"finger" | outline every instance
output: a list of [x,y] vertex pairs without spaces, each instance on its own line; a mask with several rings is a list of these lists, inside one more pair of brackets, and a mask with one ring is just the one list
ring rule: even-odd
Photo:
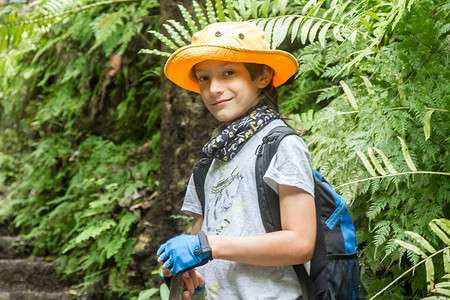
[[198,287],[204,286],[205,285],[205,281],[203,277],[197,270],[193,269],[194,273],[195,271],[195,276],[198,283]]
[[163,262],[167,261],[167,260],[169,257],[168,253],[164,252],[162,252],[159,257],[159,260],[160,258]]
[[188,291],[184,291],[182,295],[182,299],[185,300],[190,300],[191,298],[190,293]]
[[194,290],[199,286],[199,281],[197,276],[196,271],[195,269],[192,269],[188,271],[190,279],[192,280],[192,282]]
[[185,286],[185,291],[187,291],[190,293],[188,294],[193,294],[196,287],[194,285],[192,278],[190,276],[189,272],[185,272],[182,274],[182,278],[184,282]]
[[161,260],[162,259],[158,257],[158,260],[157,260],[160,265],[163,265],[165,263]]
[[165,268],[163,266],[163,272],[166,277],[170,277],[173,276],[173,275],[170,270],[171,269]]
[[166,244],[167,243],[165,243],[161,245],[157,251],[157,254],[160,255],[161,255],[162,252],[164,252]]
[[171,259],[170,258],[165,261],[164,266],[165,268],[169,268],[170,269],[172,267],[173,263]]

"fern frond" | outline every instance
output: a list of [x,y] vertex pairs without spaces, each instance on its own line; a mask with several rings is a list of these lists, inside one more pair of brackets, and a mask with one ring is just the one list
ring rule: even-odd
[[198,27],[193,19],[192,15],[190,14],[184,6],[180,5],[178,5],[179,8],[183,18],[187,24],[192,34],[193,34],[199,30],[201,28],[198,28]]
[[298,31],[302,22],[304,18],[303,16],[299,16],[294,22],[292,27],[291,34],[291,42],[292,44],[297,36],[298,32]]
[[216,23],[217,21],[216,17],[216,13],[215,13],[213,5],[211,1],[212,0],[206,0],[205,2],[206,6],[206,10],[209,23]]
[[175,31],[173,27],[168,24],[163,24],[163,26],[167,31],[170,36],[179,48],[186,45],[186,42],[182,40],[181,36],[179,35],[177,31]]
[[308,34],[313,22],[314,22],[314,19],[310,18],[308,18],[304,23],[301,29],[300,38],[302,44],[305,44],[308,36]]
[[263,17],[266,18],[268,17],[269,8],[271,0],[264,0],[264,1],[261,6],[260,11]]
[[163,52],[159,50],[155,49],[142,49],[137,53],[142,54],[151,54],[161,56],[168,57],[172,54],[168,52]]
[[[170,40],[164,35],[159,32],[153,30],[149,30],[148,32],[156,36],[157,38],[171,49],[175,51],[179,48]],[[150,53],[148,52],[141,52],[144,53]]]
[[310,43],[313,43],[315,39],[317,32],[320,27],[320,26],[322,23],[322,21],[318,21],[320,22],[316,22],[311,28],[309,34],[309,39]]
[[177,21],[173,20],[168,20],[168,21],[182,36],[186,41],[190,41],[191,40],[191,36],[188,30]]
[[196,17],[199,22],[201,28],[207,27],[208,23],[206,16],[201,7],[195,0],[192,1],[193,5],[195,14]]
[[225,22],[226,20],[224,12],[223,1],[221,0],[215,0],[215,5],[217,16],[220,22]]

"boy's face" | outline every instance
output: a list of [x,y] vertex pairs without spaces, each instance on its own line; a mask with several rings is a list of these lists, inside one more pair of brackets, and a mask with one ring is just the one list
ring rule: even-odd
[[249,109],[257,104],[260,92],[260,89],[264,88],[270,81],[272,75],[265,72],[252,81],[249,73],[243,63],[230,62],[213,60],[208,60],[197,64],[195,67],[195,73],[199,84],[201,97],[208,109],[218,121],[227,123],[245,115]]

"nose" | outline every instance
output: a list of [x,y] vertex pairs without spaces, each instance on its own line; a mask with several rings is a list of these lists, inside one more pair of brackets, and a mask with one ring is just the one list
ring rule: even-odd
[[213,94],[220,94],[224,92],[224,89],[223,84],[220,79],[212,78],[210,81],[210,93]]

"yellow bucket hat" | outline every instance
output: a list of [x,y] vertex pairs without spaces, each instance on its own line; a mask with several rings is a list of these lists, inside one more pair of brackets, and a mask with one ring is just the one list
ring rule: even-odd
[[172,82],[185,89],[198,93],[200,92],[199,85],[191,75],[191,71],[194,65],[200,62],[208,60],[217,60],[235,62],[264,64],[269,66],[274,70],[273,85],[277,87],[287,81],[291,76],[295,74],[298,68],[298,63],[294,56],[286,51],[276,50],[271,50],[264,33],[261,29],[251,22],[224,22],[211,24],[207,26],[193,35],[191,44],[183,47],[174,52],[169,58],[165,66],[165,74]]

